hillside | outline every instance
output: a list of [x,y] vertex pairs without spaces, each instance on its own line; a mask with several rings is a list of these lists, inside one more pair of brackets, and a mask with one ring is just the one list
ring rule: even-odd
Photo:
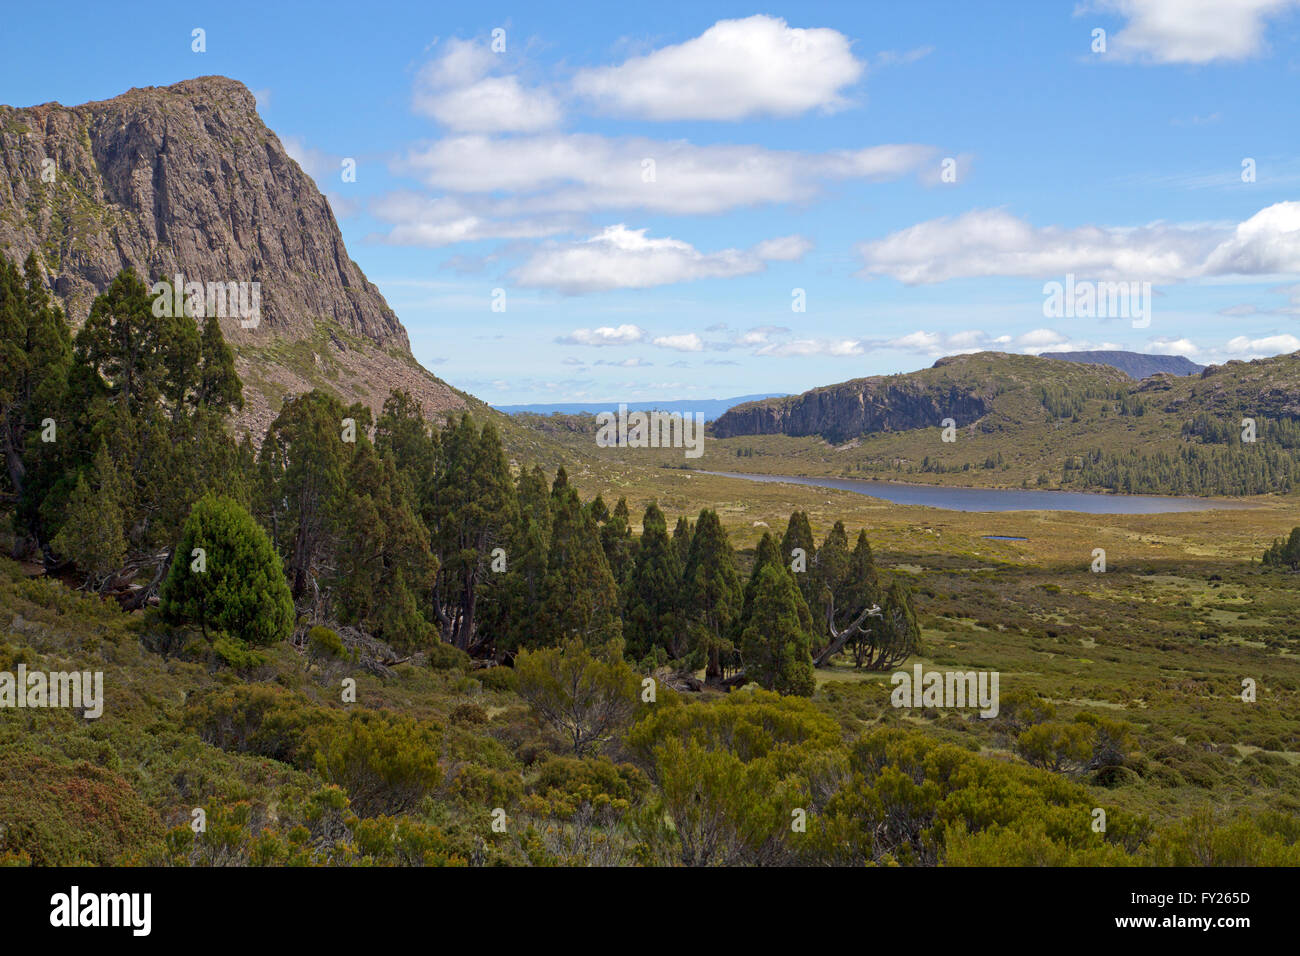
[[1128,377],[1104,366],[1066,364],[1052,359],[992,352],[941,358],[930,368],[911,373],[861,378],[784,398],[747,403],[728,411],[714,425],[714,434],[721,438],[759,434],[818,435],[833,443],[879,432],[897,432],[938,426],[943,419],[952,417],[962,428],[977,422],[987,429],[1020,421],[1037,401],[1032,394],[1036,388],[1058,385],[1075,393],[1123,388]]
[[53,103],[20,109],[0,105],[0,254],[19,262],[35,250],[73,326],[82,324],[92,301],[122,268],[131,268],[149,280],[183,275],[186,282],[260,282],[260,323],[245,330],[236,316],[222,319],[222,331],[236,350],[238,370],[246,385],[246,404],[237,424],[259,439],[286,395],[324,386],[348,401],[360,400],[377,408],[393,386],[406,388],[418,397],[429,414],[464,407],[469,399],[420,367],[411,355],[407,333],[381,294],[349,257],[329,203],[258,116],[253,94],[238,81],[210,75],[163,87],[135,89],[109,100],[68,107]]
[[1195,363],[1183,356],[1148,354],[1125,351],[1093,350],[1089,351],[1057,352],[1047,353],[1047,357],[1080,363],[1105,365],[1118,369],[1134,379],[1143,379],[1158,373],[1167,373],[1177,375],[1193,375],[1203,370],[1205,366]]
[[[1251,494],[1289,490],[1296,479],[1300,420],[1300,353],[1209,367],[1192,377],[1157,374],[1137,383],[1115,368],[1037,357],[986,352],[940,359],[933,367],[909,374],[860,379],[786,398],[746,404],[730,411],[713,424],[714,441],[695,468],[783,474],[832,474],[999,487],[1069,487],[1169,494]],[[952,442],[942,441],[941,422],[948,417],[957,423]],[[1255,441],[1242,441],[1243,418],[1255,420]]]

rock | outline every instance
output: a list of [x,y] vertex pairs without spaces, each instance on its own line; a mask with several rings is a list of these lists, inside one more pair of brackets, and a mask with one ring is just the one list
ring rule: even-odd
[[[241,329],[238,315],[222,319],[222,330],[235,349],[248,405],[240,422],[258,439],[278,409],[280,396],[325,385],[346,401],[362,400],[377,410],[395,384],[411,390],[430,414],[463,407],[463,397],[414,363],[405,329],[377,289],[348,256],[330,204],[257,115],[254,95],[238,81],[210,75],[164,87],[135,88],[113,99],[71,107],[53,103],[21,109],[0,105],[0,253],[20,262],[34,249],[74,327],[82,324],[92,302],[122,268],[131,268],[150,281],[182,274],[187,282],[260,282],[260,323],[256,329]],[[292,363],[282,343],[304,341],[330,348],[329,361]]]

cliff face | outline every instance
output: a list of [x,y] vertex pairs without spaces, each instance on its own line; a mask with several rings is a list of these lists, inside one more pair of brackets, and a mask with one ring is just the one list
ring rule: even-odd
[[260,324],[242,329],[238,315],[222,319],[223,331],[236,349],[249,403],[243,422],[259,437],[286,392],[299,392],[318,385],[377,407],[394,384],[413,389],[431,413],[462,406],[462,398],[413,362],[405,329],[379,292],[349,257],[328,202],[258,116],[253,95],[241,83],[221,77],[203,77],[160,88],[135,89],[110,100],[68,108],[55,103],[22,109],[0,106],[0,253],[19,261],[35,250],[74,326],[83,322],[92,300],[124,266],[151,280],[182,274],[187,282],[260,283]]
[[818,389],[789,398],[748,403],[729,410],[714,423],[714,434],[721,438],[755,434],[820,435],[829,441],[837,442],[868,433],[939,426],[944,418],[953,417],[956,421],[967,423],[982,418],[989,409],[993,394],[951,383],[922,383],[899,376],[861,379]]
[[720,438],[759,434],[816,435],[834,443],[869,434],[939,427],[944,418],[953,418],[959,427],[975,426],[987,432],[1045,420],[1044,390],[1098,396],[1134,386],[1123,372],[1107,366],[1058,361],[1054,358],[987,352],[940,358],[932,367],[905,374],[861,378],[787,397],[743,404],[729,410],[713,424],[713,434]]

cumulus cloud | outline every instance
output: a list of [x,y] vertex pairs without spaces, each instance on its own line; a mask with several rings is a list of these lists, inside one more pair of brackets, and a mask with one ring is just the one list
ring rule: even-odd
[[1172,282],[1212,276],[1300,273],[1300,202],[1282,202],[1266,208],[1239,225],[1157,223],[1140,227],[1037,227],[1000,209],[972,211],[959,216],[926,221],[857,247],[865,263],[861,275],[888,275],[908,284],[934,283],[962,277],[997,276],[1045,277],[1071,273],[1094,279]]
[[849,104],[842,92],[861,77],[865,65],[853,56],[849,39],[833,28],[793,29],[782,19],[757,14],[744,19],[719,21],[698,37],[613,66],[583,70],[574,78],[574,90],[606,112],[655,120],[737,120],[760,115],[789,117],[814,109],[837,110]]
[[704,343],[696,333],[686,333],[661,336],[653,339],[653,344],[658,347],[685,352],[696,352],[704,350]]
[[415,175],[432,188],[465,194],[509,194],[507,198],[483,205],[492,215],[636,208],[675,214],[709,214],[761,203],[806,201],[818,195],[823,181],[857,179],[880,181],[896,179],[918,170],[936,154],[932,147],[914,144],[893,144],[818,154],[740,145],[697,146],[685,141],[662,141],[645,138],[610,138],[594,134],[552,134],[505,138],[476,135],[448,137],[411,152],[397,167],[398,171]]
[[1210,274],[1265,274],[1300,273],[1300,202],[1283,202],[1267,207],[1236,227],[1232,236],[1221,243],[1212,251],[1205,263],[1205,271]]
[[1261,358],[1300,350],[1300,338],[1290,334],[1274,334],[1274,335],[1257,338],[1238,336],[1231,339],[1225,344],[1224,349],[1230,357],[1244,359]]
[[503,58],[477,42],[452,39],[446,42],[442,55],[424,66],[417,75],[413,99],[415,112],[431,117],[447,128],[460,132],[534,132],[555,127],[562,120],[562,111],[557,100],[547,90],[524,87],[517,77],[490,75]]
[[556,339],[556,343],[591,346],[622,346],[634,344],[643,341],[645,337],[644,330],[633,324],[624,324],[616,327],[580,328],[567,335]]
[[409,246],[438,247],[456,243],[483,240],[546,238],[571,231],[578,224],[572,216],[556,215],[499,219],[484,215],[456,197],[426,197],[412,192],[401,192],[384,195],[370,204],[370,211],[377,219],[392,224],[389,232],[376,238],[391,244]]
[[[757,248],[752,251],[729,249],[705,253],[681,239],[648,237],[645,229],[630,229],[621,223],[579,242],[555,243],[542,247],[514,271],[513,280],[521,286],[554,289],[569,295],[617,289],[638,289],[709,278],[729,278],[758,272],[764,268],[765,260]],[[787,254],[790,250],[778,244],[777,250]]]
[[1268,19],[1300,5],[1299,0],[1098,0],[1083,9],[1118,14],[1126,19],[1125,26],[1110,40],[1109,51],[1123,58],[1164,64],[1175,63],[1203,64],[1218,61],[1244,60],[1261,54],[1266,48],[1264,36]]

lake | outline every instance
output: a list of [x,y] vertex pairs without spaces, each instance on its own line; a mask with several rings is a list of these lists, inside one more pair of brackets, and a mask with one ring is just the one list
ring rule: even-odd
[[1036,511],[1065,511],[1098,514],[1147,514],[1241,509],[1251,507],[1241,503],[1193,497],[1111,494],[1080,492],[931,486],[862,479],[778,476],[720,472],[702,473],[761,482],[786,483],[845,490],[902,504],[969,512]]

